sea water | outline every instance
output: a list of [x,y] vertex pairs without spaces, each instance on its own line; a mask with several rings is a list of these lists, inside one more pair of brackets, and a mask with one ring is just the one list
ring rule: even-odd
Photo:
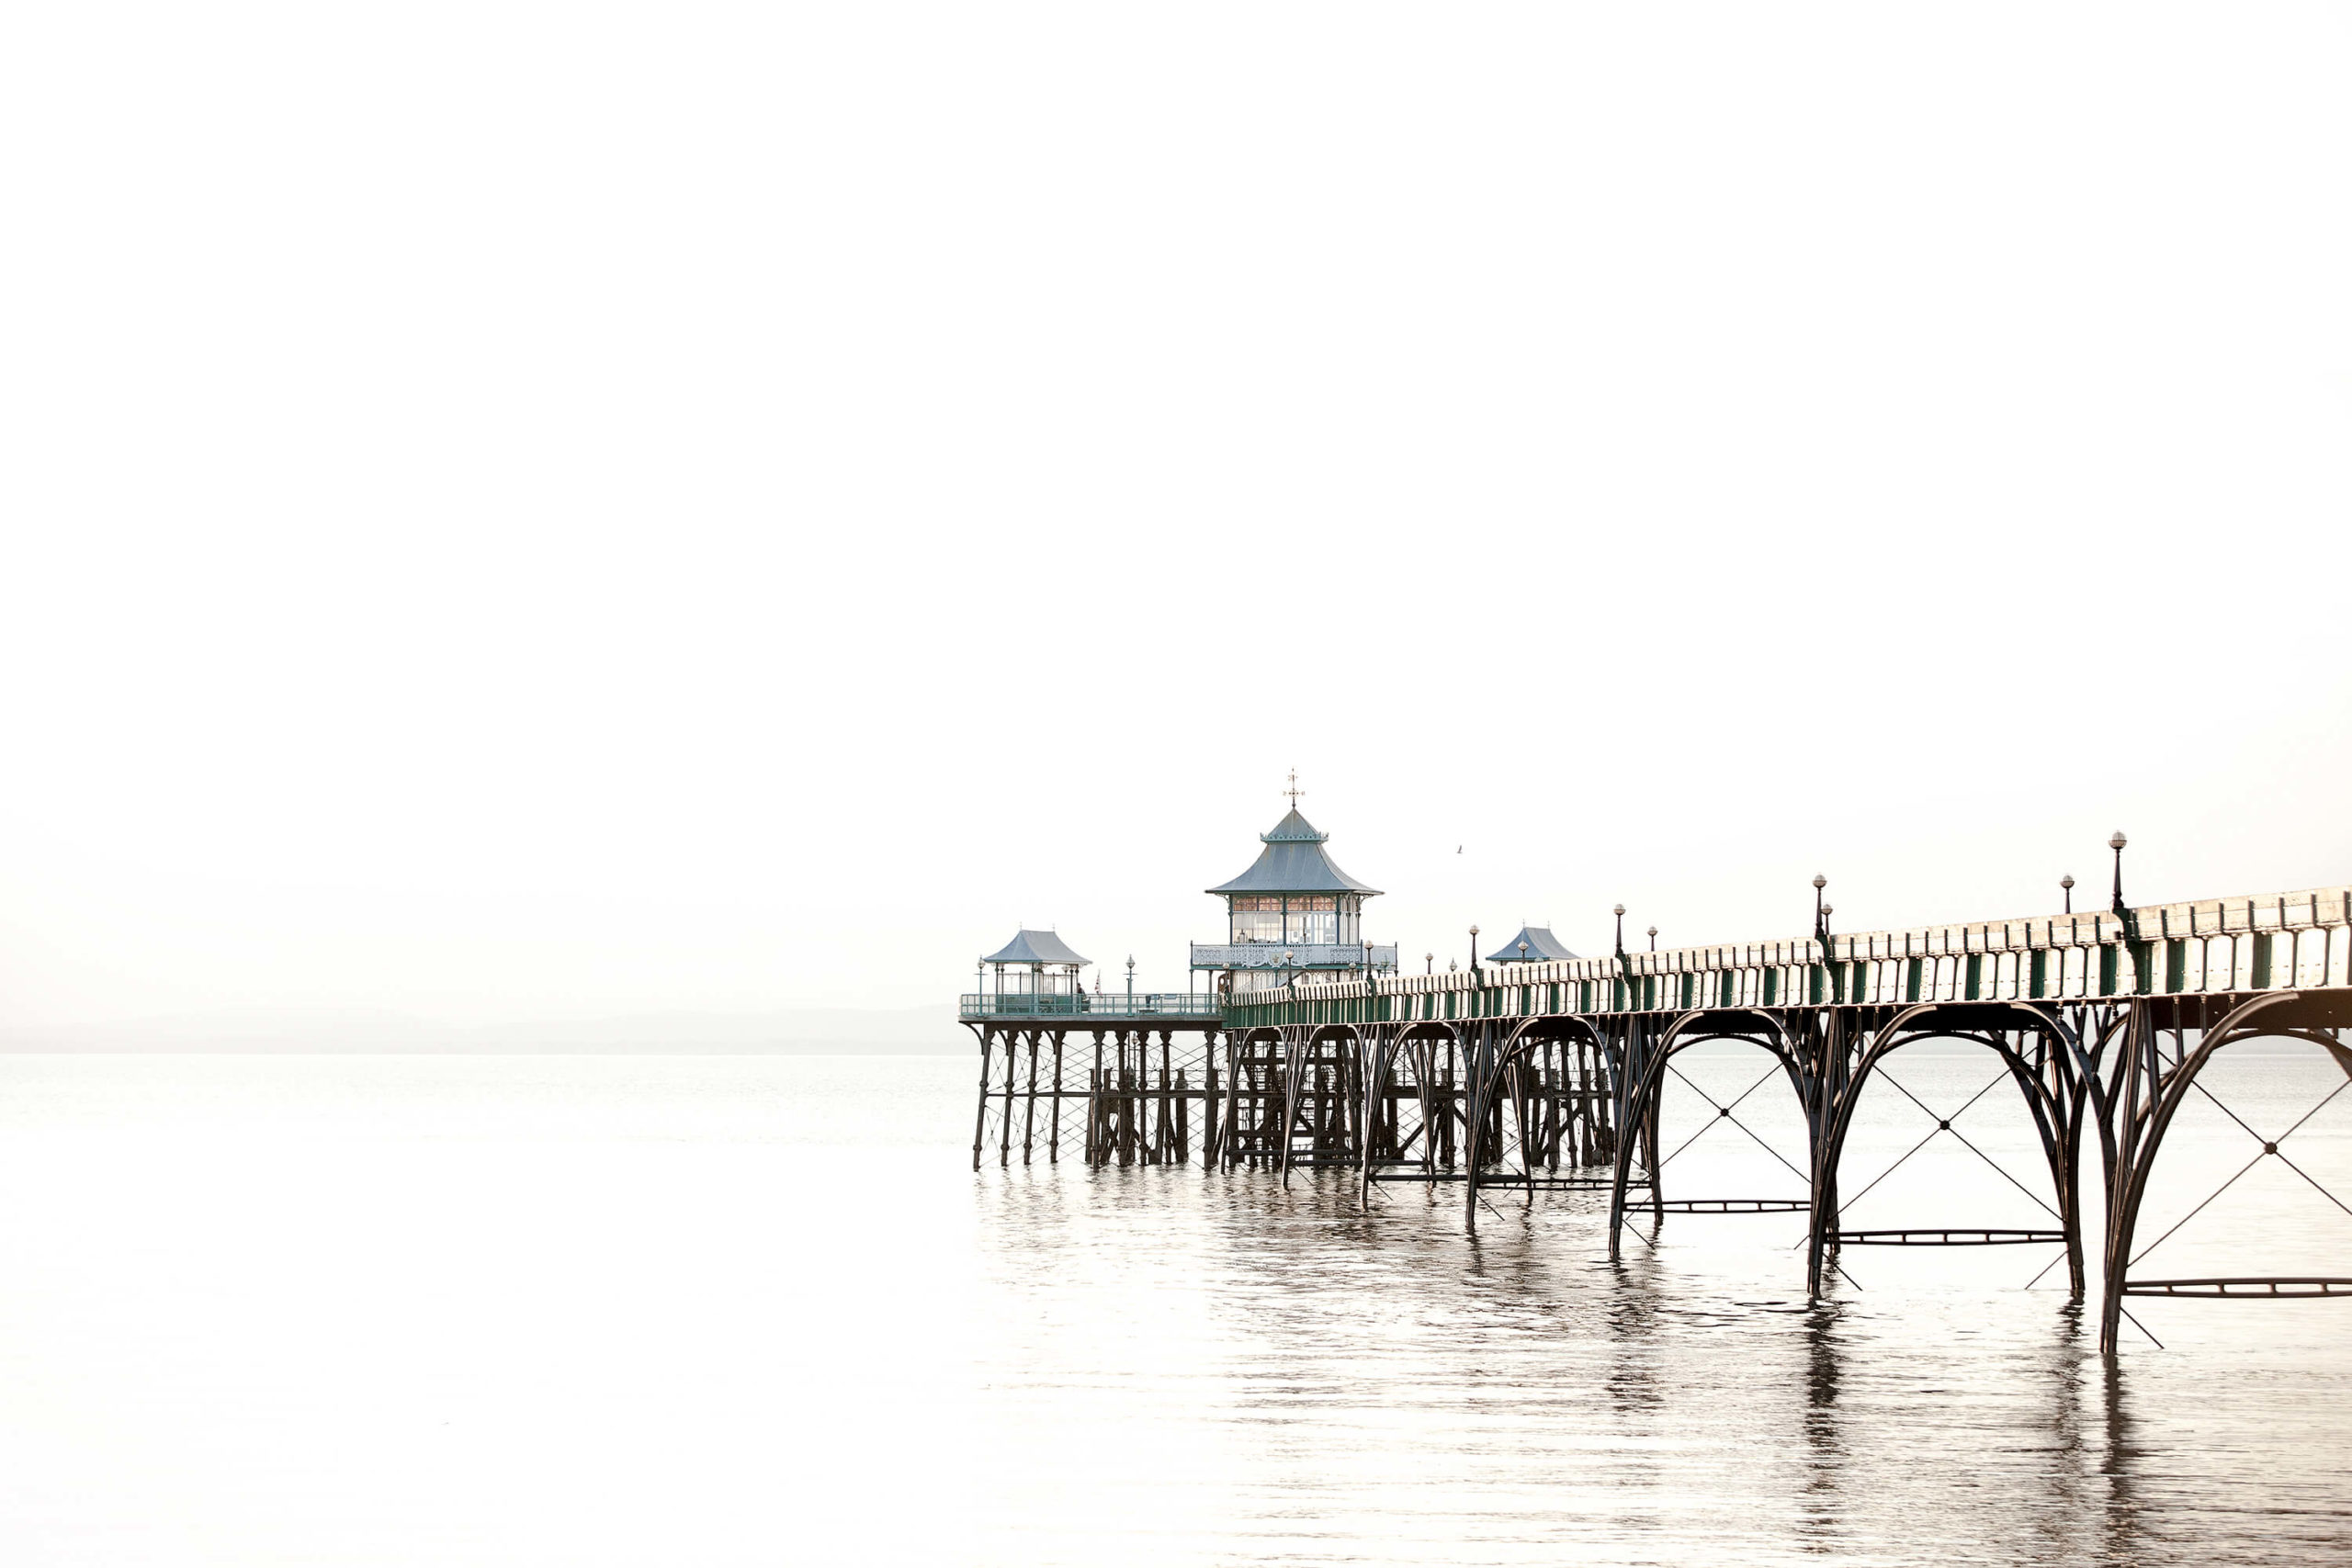
[[[1827,1302],[1805,1303],[1800,1215],[1677,1216],[1630,1232],[1612,1265],[1600,1198],[1487,1189],[1469,1228],[1462,1187],[1384,1186],[1366,1213],[1344,1175],[1116,1168],[971,1162],[974,1057],[318,1056],[0,1057],[0,1562],[32,1564],[1529,1563],[2212,1563],[2324,1560],[2352,1552],[2352,1304],[2140,1301],[2111,1368],[2050,1247],[1848,1248]],[[2141,1243],[2191,1214],[2141,1273],[2352,1273],[2352,1218],[2312,1185],[2352,1190],[2352,1093],[2264,1156],[2259,1148],[2345,1080],[2316,1052],[2220,1063],[2209,1083],[2249,1132],[2199,1098],[2169,1148]],[[1987,1055],[1919,1048],[1870,1091],[1846,1165],[1847,1225],[2049,1226],[2050,1177],[2016,1098]],[[1795,1109],[1760,1054],[1713,1048],[1683,1057],[1666,1107],[1668,1197],[1803,1196]]]

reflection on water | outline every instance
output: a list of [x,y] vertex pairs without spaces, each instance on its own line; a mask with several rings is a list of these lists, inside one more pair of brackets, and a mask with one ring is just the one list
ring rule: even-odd
[[[1108,1387],[1143,1392],[1181,1366],[1193,1393],[1179,1418],[1202,1428],[1193,1485],[1159,1493],[1171,1556],[1401,1562],[1429,1553],[1483,1561],[1596,1561],[2216,1562],[2342,1549],[2352,1533],[2337,1497],[2335,1447],[2351,1433],[2341,1305],[2165,1304],[2165,1351],[2141,1341],[2113,1371],[2095,1357],[2096,1318],[2068,1302],[2050,1248],[1854,1249],[1834,1300],[1806,1306],[1794,1216],[1678,1216],[1607,1263],[1600,1198],[1496,1194],[1476,1236],[1463,1233],[1457,1193],[1388,1187],[1374,1216],[1359,1215],[1346,1179],[1116,1170],[983,1175],[973,1183],[1001,1301],[1067,1303],[1045,1356],[1089,1363]],[[1851,1190],[1893,1165],[1854,1223],[2034,1225],[2047,1177],[2021,1110],[1997,1098],[1978,1102],[1961,1123],[1974,1149],[1922,1134],[1984,1086],[1986,1059],[1918,1053],[1895,1074],[1932,1111],[1888,1087],[1857,1127]],[[2324,1201],[2280,1202],[2284,1190],[2233,1218],[2219,1205],[2176,1244],[2199,1258],[2239,1267],[2340,1265],[2351,1235]],[[1793,1107],[1742,1106],[1755,1134],[1699,1140],[1668,1173],[1676,1196],[1775,1193],[1787,1187],[1768,1144],[1802,1155]],[[2184,1212],[2237,1165],[2242,1138],[2217,1117],[2168,1152],[2167,1178]],[[2241,1113],[2286,1124],[2331,1082],[2271,1062],[2225,1086]],[[2343,1168],[2341,1127],[2312,1142],[2306,1164]],[[1117,1443],[1117,1425],[1081,1418],[1093,1441]],[[1668,1122],[1702,1125],[1696,1093]],[[1727,1054],[1723,1088],[1751,1079]]]
[[[1457,1190],[1387,1189],[1365,1215],[1343,1177],[1157,1169],[968,1171],[968,1061],[774,1059],[288,1060],[6,1061],[0,1144],[0,1550],[35,1562],[2224,1562],[2339,1556],[2352,1541],[2335,1458],[2352,1434],[2346,1303],[2150,1303],[2165,1350],[2137,1341],[2112,1369],[2094,1356],[2095,1322],[2043,1279],[2041,1248],[1857,1249],[1832,1301],[1805,1304],[1795,1216],[1673,1217],[1609,1264],[1599,1195],[1497,1195],[1467,1235]],[[2030,1199],[1965,1150],[1936,1144],[1871,1193],[1869,1224],[2005,1224]],[[1668,1173],[1677,1196],[1786,1190],[1766,1152],[1793,1121],[1759,1099],[1741,1111],[1758,1136],[1704,1136]],[[2309,1261],[2326,1218],[2272,1195],[2178,1244],[2215,1258],[2251,1246]],[[2182,1145],[2178,1212],[2241,1160],[2224,1123]],[[2038,1168],[2020,1114],[1972,1109],[1971,1140],[2015,1173]],[[1964,1101],[1984,1064],[1923,1056],[1899,1071],[1929,1105]],[[1918,1116],[1891,1099],[1856,1135],[1872,1172],[1918,1141]],[[2294,1115],[2293,1094],[2256,1075],[2231,1087],[2242,1113]],[[2343,1130],[2317,1122],[2305,1166],[2341,1170]]]

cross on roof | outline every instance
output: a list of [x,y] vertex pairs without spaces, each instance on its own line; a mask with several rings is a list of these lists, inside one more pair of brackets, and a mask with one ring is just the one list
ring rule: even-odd
[[1296,785],[1297,773],[1295,767],[1288,772],[1288,786],[1283,793],[1290,798],[1295,808],[1297,800],[1305,792]]

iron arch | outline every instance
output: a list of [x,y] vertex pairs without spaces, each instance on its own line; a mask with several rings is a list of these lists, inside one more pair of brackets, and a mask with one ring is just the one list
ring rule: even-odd
[[[1965,1002],[1921,1002],[1904,1007],[1875,1030],[1849,1074],[1837,1087],[1816,1150],[1808,1243],[1808,1291],[1814,1300],[1819,1297],[1827,1247],[1838,1217],[1838,1174],[1862,1090],[1884,1059],[1899,1049],[1937,1039],[1960,1040],[1995,1051],[2018,1086],[2043,1150],[2058,1203],[2057,1213],[2066,1252],[2073,1299],[2079,1300],[2084,1287],[2078,1192],[2079,1131],[2084,1094],[2079,1075],[2071,1083],[2047,1084],[1990,1022],[2020,1014],[2022,1026],[2041,1032],[2061,1048],[2052,1055],[2078,1070],[2084,1059],[2079,1041],[2053,1008],[2041,1008],[2012,998]],[[2051,1072],[2064,1078],[2070,1069],[2053,1066]]]
[[1663,1219],[1662,1196],[1657,1186],[1657,1117],[1667,1071],[1673,1057],[1690,1047],[1713,1041],[1734,1041],[1765,1049],[1781,1066],[1808,1118],[1809,1142],[1815,1119],[1808,1076],[1781,1021],[1753,1009],[1701,1008],[1677,1016],[1663,1031],[1656,1045],[1641,1050],[1638,1061],[1631,1065],[1619,1098],[1622,1134],[1617,1145],[1611,1190],[1609,1256],[1612,1262],[1619,1258],[1638,1127],[1651,1145],[1650,1190],[1654,1212]]
[[2197,1078],[2222,1049],[2264,1038],[2291,1038],[2321,1045],[2347,1077],[2352,1079],[2352,1052],[2314,1032],[2342,1023],[2314,1024],[2313,1018],[2340,1020],[2345,998],[2297,990],[2256,996],[2238,1004],[2205,1032],[2195,1048],[2158,1081],[2156,1096],[2144,1109],[2136,1103],[2140,1061],[2132,1061],[2119,1120],[2123,1150],[2111,1197],[2101,1344],[2102,1353],[2114,1353],[2140,1210],[2165,1137]]
[[[1365,1066],[1363,1036],[1352,1023],[1329,1023],[1288,1025],[1283,1030],[1284,1049],[1282,1121],[1279,1134],[1279,1168],[1285,1188],[1297,1158],[1296,1139],[1302,1110],[1319,1116],[1310,1131],[1315,1146],[1309,1153],[1314,1163],[1345,1163],[1351,1156],[1361,1161],[1361,1146],[1350,1147],[1362,1130]],[[1327,1044],[1340,1047],[1327,1060],[1317,1048]],[[1335,1082],[1326,1082],[1326,1068],[1331,1068]],[[1336,1094],[1338,1107],[1327,1103]]]
[[[1489,1121],[1496,1121],[1499,1096],[1517,1080],[1514,1076],[1536,1044],[1565,1042],[1590,1046],[1600,1070],[1614,1082],[1618,1075],[1614,1051],[1606,1032],[1580,1016],[1539,1014],[1472,1021],[1467,1055],[1471,1067],[1463,1110],[1464,1134],[1464,1223],[1475,1233],[1483,1167],[1489,1155],[1484,1144]],[[1531,1203],[1538,1183],[1528,1145],[1528,1125],[1532,1101],[1523,1096],[1518,1102],[1522,1168],[1520,1179]],[[1574,1181],[1550,1181],[1550,1185],[1576,1185]]]

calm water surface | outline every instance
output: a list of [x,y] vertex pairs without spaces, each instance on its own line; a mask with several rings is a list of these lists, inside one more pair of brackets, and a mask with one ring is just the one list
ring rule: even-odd
[[[1595,1201],[1497,1193],[1466,1235],[1458,1197],[1396,1189],[1367,1217],[1339,1180],[1165,1169],[969,1171],[969,1058],[13,1057],[0,1062],[0,1560],[12,1563],[203,1563],[2269,1562],[2352,1556],[2344,1458],[2352,1442],[2352,1303],[2149,1303],[2117,1371],[2095,1357],[2096,1322],[2070,1312],[2048,1247],[1850,1252],[1833,1303],[1807,1309],[1794,1217],[1674,1218],[1611,1267]],[[2023,1190],[1949,1136],[1936,1136],[1849,1211],[1852,1224],[2034,1225],[2050,1190],[2011,1100],[1996,1088],[1955,1123]],[[2267,1158],[2156,1252],[2154,1273],[2352,1271],[2352,1218]],[[1794,1114],[1770,1082],[1669,1165],[1674,1196],[1798,1194]],[[2340,1082],[2319,1060],[2251,1058],[2210,1080],[2233,1111],[2271,1137]],[[2250,1134],[2200,1108],[2151,1203],[2151,1239],[2260,1150]],[[1690,1059],[1668,1109],[1669,1146],[1701,1129],[1765,1064],[1730,1052]],[[1933,1130],[1935,1115],[1875,1088],[1847,1167],[1853,1191]],[[2352,1190],[2352,1093],[2283,1145],[2314,1179]],[[1896,1080],[1942,1115],[1987,1083],[1990,1062],[1959,1055],[1900,1060]]]

